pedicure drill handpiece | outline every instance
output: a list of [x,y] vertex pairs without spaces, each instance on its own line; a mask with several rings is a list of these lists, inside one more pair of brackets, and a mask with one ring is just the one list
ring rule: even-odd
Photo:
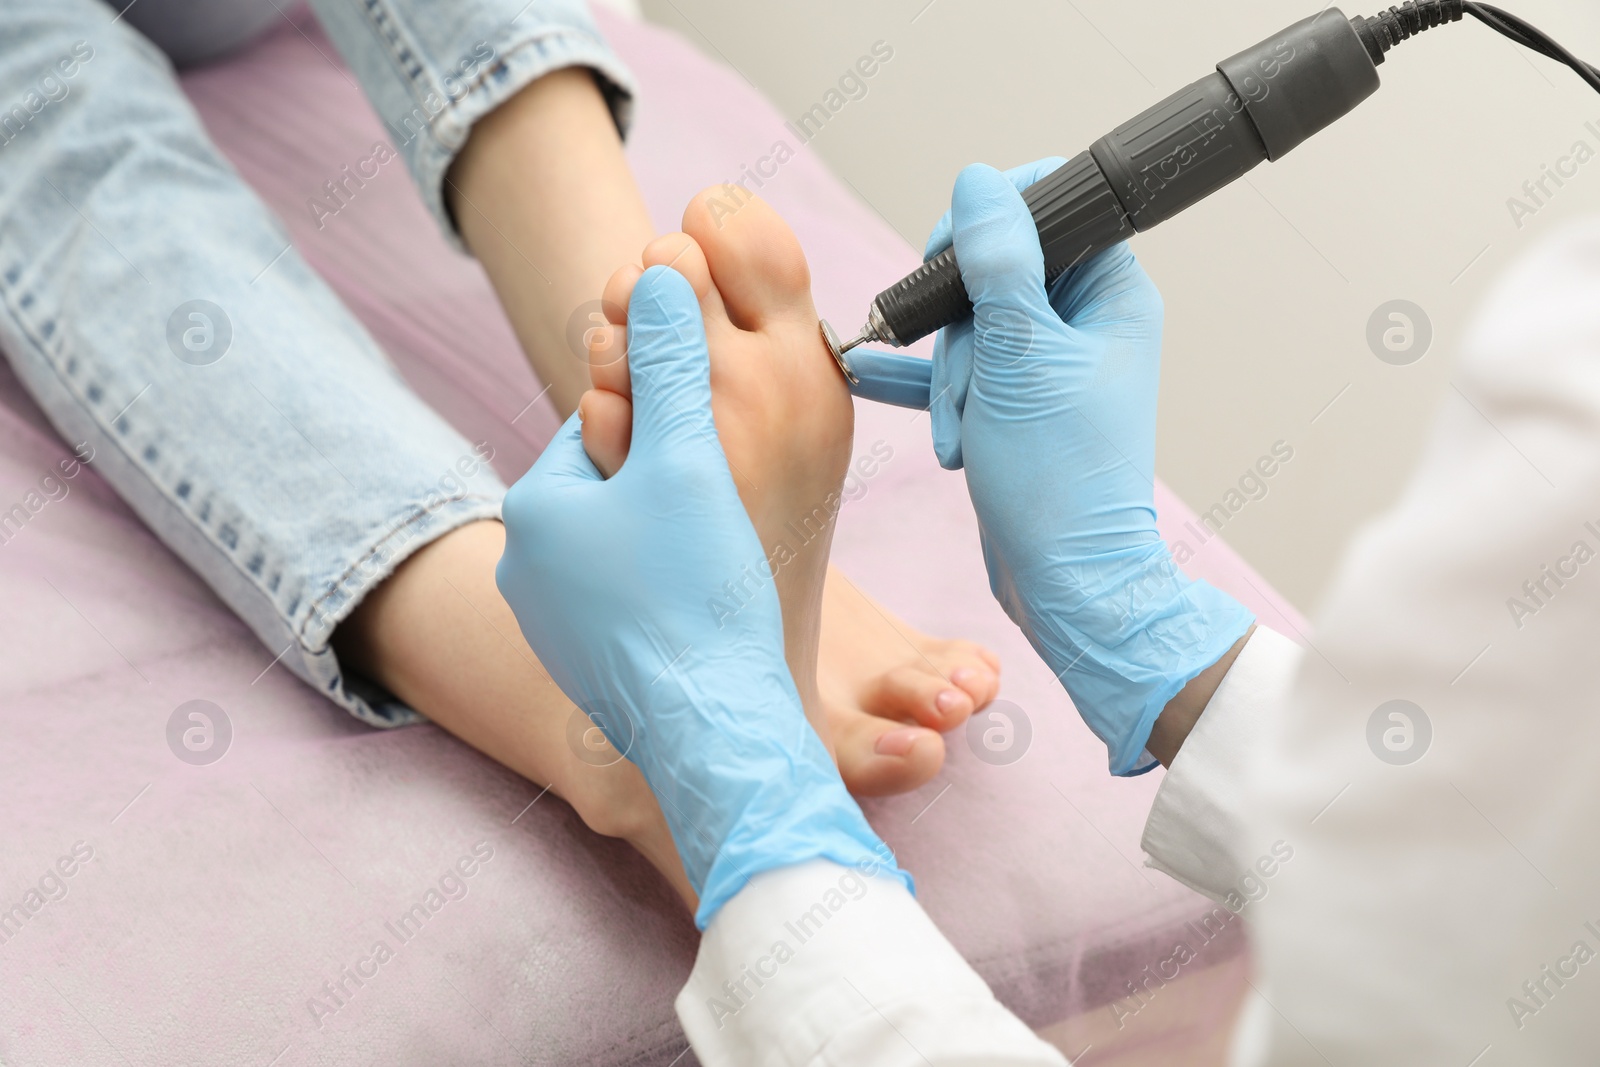
[[[1493,6],[1463,0],[1416,0],[1371,17],[1348,18],[1332,6],[1217,64],[1216,70],[1129,120],[1023,192],[1038,228],[1048,283],[1094,254],[1181,212],[1266,160],[1274,161],[1354,108],[1380,86],[1376,69],[1391,47],[1425,30],[1470,15],[1515,41],[1568,65],[1600,92],[1600,70],[1580,60],[1531,25]],[[860,333],[844,343],[824,321],[822,335],[856,395],[908,408],[928,408],[932,364],[916,357],[853,349],[870,341],[900,348],[973,313],[953,248],[944,251],[877,296]]]

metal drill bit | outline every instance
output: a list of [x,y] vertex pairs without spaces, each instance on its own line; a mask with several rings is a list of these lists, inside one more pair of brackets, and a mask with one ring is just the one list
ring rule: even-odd
[[828,348],[848,380],[853,385],[860,385],[860,380],[845,358],[845,353],[867,342],[874,342],[898,347],[902,345],[884,318],[881,307],[875,302],[869,310],[868,322],[854,338],[845,343],[841,343],[837,334],[825,320],[820,323],[821,331]]
[[853,372],[844,357],[845,352],[866,340],[865,334],[851,341],[848,345],[841,345],[837,334],[826,320],[820,320],[820,331],[826,346],[851,385],[858,385],[860,380]]
[[860,345],[869,341],[880,340],[876,332],[870,324],[863,327],[856,337],[840,346],[840,353],[845,353]]

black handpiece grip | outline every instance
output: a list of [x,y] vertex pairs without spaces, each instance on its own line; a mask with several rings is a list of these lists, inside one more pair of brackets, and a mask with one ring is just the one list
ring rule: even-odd
[[961,277],[953,247],[944,250],[877,296],[874,304],[895,336],[883,339],[902,346],[972,314],[973,306]]
[[[1048,276],[1053,278],[1073,262],[1132,234],[1126,215],[1090,153],[1084,152],[1022,192],[1038,227]],[[973,313],[960,273],[953,247],[934,257],[878,297],[876,304],[903,345]]]
[[[1090,148],[1022,192],[1039,230],[1047,282],[1098,252],[1173,215],[1228,184],[1265,159],[1276,160],[1306,138],[1336,120],[1379,87],[1375,64],[1350,21],[1336,8],[1329,8],[1218,64],[1218,69],[1117,127]],[[973,313],[953,248],[937,255],[875,298],[874,309],[884,341],[901,347]]]

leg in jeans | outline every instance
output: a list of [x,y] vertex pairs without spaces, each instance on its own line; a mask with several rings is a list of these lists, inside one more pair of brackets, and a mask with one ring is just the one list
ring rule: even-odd
[[[596,829],[630,838],[687,894],[664,823],[630,763],[599,768],[579,759],[565,738],[572,707],[543,676],[492,584],[502,487],[474,449],[410,392],[363,329],[292,250],[276,221],[211,147],[159,52],[95,0],[65,0],[49,5],[10,0],[0,5],[0,101],[22,101],[21,113],[0,113],[0,349],[65,438],[93,445],[96,466],[148,525],[196,571],[294,673],[363,720],[381,726],[416,721],[419,710],[526,776],[566,797]],[[332,639],[360,603],[368,625],[337,647]]]
[[[0,83],[8,98],[25,99],[41,73],[73,66],[65,95],[5,126],[0,169],[0,345],[64,434],[95,443],[102,470],[141,514],[297,674],[370,723],[412,722],[418,709],[512,768],[568,798],[594,828],[630,839],[683,889],[666,829],[629,764],[600,768],[575,756],[565,739],[572,707],[545,682],[491,583],[500,530],[479,520],[497,514],[500,488],[468,447],[403,388],[364,332],[295,255],[270,217],[210,148],[155,49],[82,0],[41,13],[0,5],[8,30]],[[413,80],[420,36],[381,4],[327,4],[322,12],[385,118],[442,220],[442,175],[474,122],[502,106],[521,147],[543,146],[542,164],[524,171],[526,202],[560,203],[565,159],[627,179],[613,125],[586,120],[527,123],[542,97],[618,120],[626,104],[615,62],[582,23],[526,23],[574,7],[554,2],[504,23],[479,20],[500,59],[476,71],[468,60],[433,71],[443,97],[423,92]],[[992,667],[973,683],[974,648],[903,633],[846,586],[844,626],[829,626],[833,591],[824,607],[825,632],[877,627],[877,634],[843,643],[855,659],[832,672],[832,710],[868,726],[864,706],[895,718],[920,719],[950,678],[976,701],[992,694]],[[548,256],[545,272],[598,289],[612,261],[635,258],[636,236],[628,217],[587,195],[608,187],[595,180],[564,206],[618,223],[590,244],[522,231],[547,215],[509,221],[504,239]],[[916,785],[938,769],[938,741],[895,750],[882,744],[894,724],[885,718],[871,730],[837,731],[864,741],[847,751],[847,779],[874,792]],[[567,298],[519,304],[516,285],[496,281],[527,345],[526,322],[548,321]],[[169,357],[168,323],[203,351]],[[204,349],[230,331],[228,355],[207,366]],[[571,136],[588,138],[593,157],[574,157]],[[542,76],[578,65],[603,76]],[[530,348],[536,366],[553,360],[548,346]],[[195,298],[221,310],[183,310]],[[893,654],[867,656],[874,638]],[[488,3],[457,8],[481,16]],[[480,152],[490,163],[518,157]]]
[[[395,137],[425,198],[450,240],[462,239],[484,266],[537,373],[548,386],[559,414],[570,414],[589,380],[566,335],[573,312],[596,300],[615,267],[638,262],[650,234],[650,222],[620,146],[629,108],[629,77],[599,39],[580,4],[567,0],[484,0],[443,10],[405,0],[313,0],[320,17]],[[992,655],[969,642],[937,640],[916,631],[869,600],[837,571],[830,570],[822,610],[822,643],[815,682],[845,782],[858,793],[894,793],[922,785],[938,771],[945,751],[939,731],[955,728],[998,690],[998,667]],[[493,56],[480,66],[471,56]],[[538,18],[539,33],[524,24]]]

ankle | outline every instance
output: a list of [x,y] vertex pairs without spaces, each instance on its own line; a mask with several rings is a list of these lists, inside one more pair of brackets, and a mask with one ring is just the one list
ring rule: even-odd
[[576,768],[562,787],[552,789],[572,806],[589,829],[597,834],[622,840],[633,847],[664,876],[692,911],[699,903],[685,873],[669,828],[651,791],[634,764],[623,761],[606,767],[581,766]]
[[622,758],[615,764],[596,766],[573,759],[573,765],[551,789],[572,807],[588,828],[601,835],[632,841],[645,835],[660,818],[659,808],[648,786],[635,766]]

